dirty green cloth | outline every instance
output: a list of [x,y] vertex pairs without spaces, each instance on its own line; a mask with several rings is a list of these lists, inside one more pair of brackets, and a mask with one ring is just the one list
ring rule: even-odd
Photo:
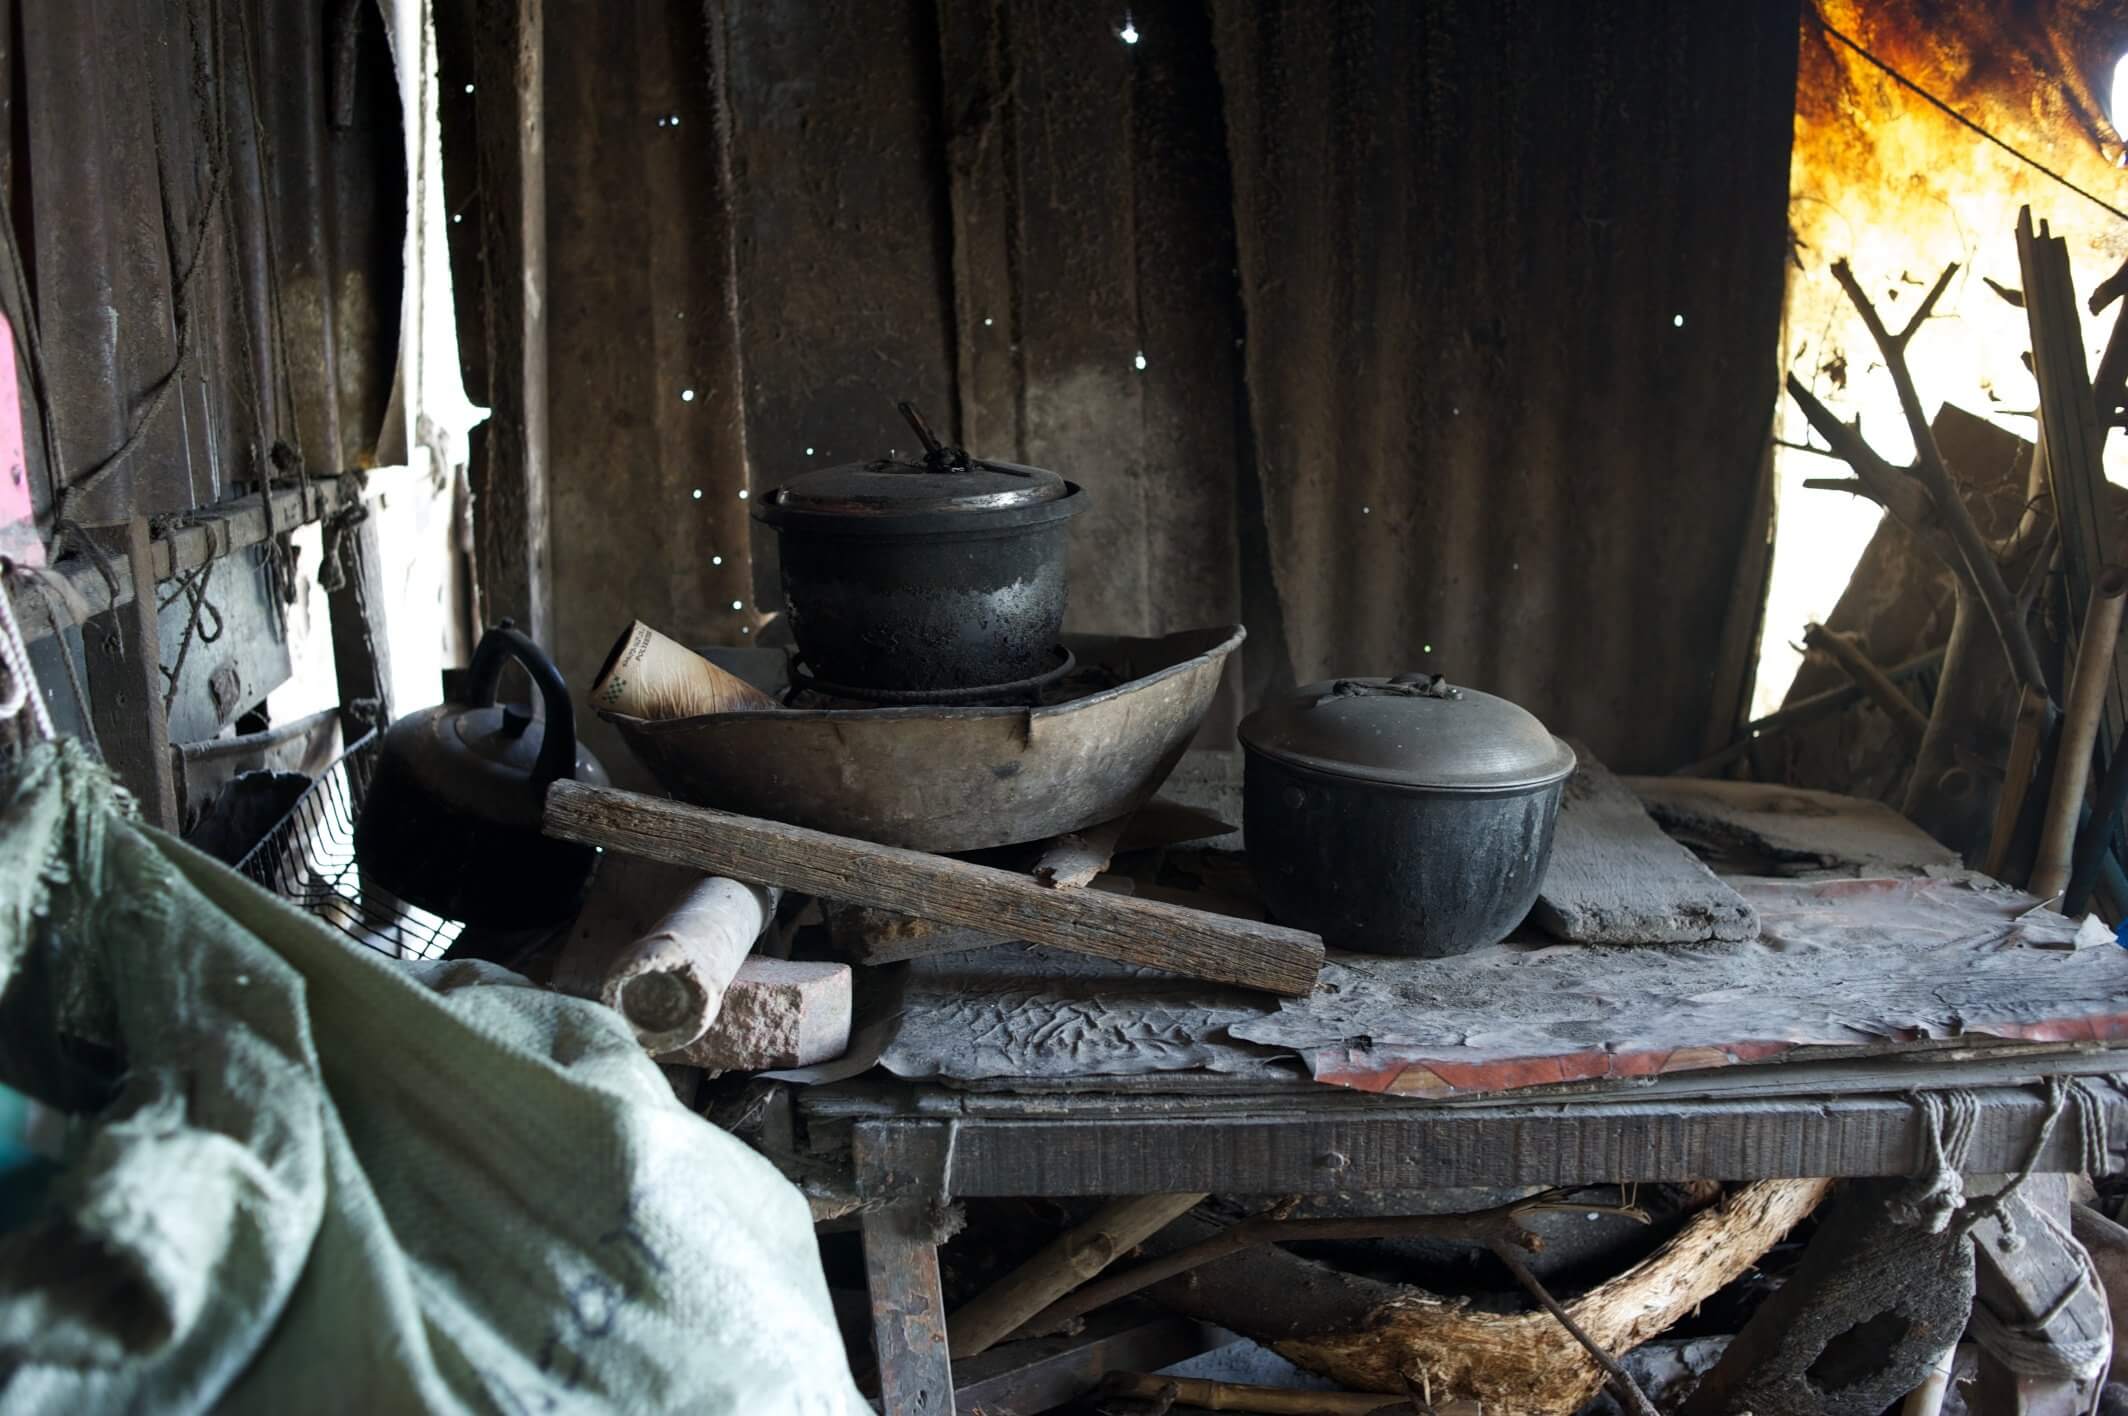
[[0,989],[42,940],[62,962],[57,992],[109,1028],[126,1062],[122,1087],[32,1227],[0,1238],[0,1411],[81,1416],[104,1411],[861,1412],[837,1334],[804,1199],[761,1158],[682,1107],[617,1015],[483,964],[400,965],[364,950],[179,841],[133,821],[100,767],[65,742],[32,749],[0,786]]

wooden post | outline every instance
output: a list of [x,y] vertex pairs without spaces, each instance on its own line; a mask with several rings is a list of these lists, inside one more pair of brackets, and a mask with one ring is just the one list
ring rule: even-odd
[[169,748],[162,677],[152,541],[146,516],[136,514],[124,526],[93,532],[107,551],[126,563],[134,593],[129,602],[90,620],[82,630],[92,716],[107,764],[120,783],[135,795],[145,820],[167,831],[179,829],[174,766]]
[[482,625],[510,617],[538,643],[553,644],[548,568],[546,257],[543,0],[477,0],[437,9],[438,66],[443,87],[445,180],[468,219],[452,228],[450,245],[461,340],[461,371],[470,397],[489,406],[490,416],[470,436],[468,475],[472,501],[476,618]]
[[[344,573],[340,587],[327,595],[338,689],[341,698],[344,740],[351,743],[371,727],[384,725],[391,720],[389,651],[386,633],[385,587],[378,535],[374,519],[366,517],[340,531],[337,543]],[[330,528],[325,535],[328,549],[336,543]]]
[[888,1416],[953,1416],[954,1398],[936,1248],[927,1226],[925,1204],[911,1203],[871,1211],[864,1214],[862,1232],[883,1412]]

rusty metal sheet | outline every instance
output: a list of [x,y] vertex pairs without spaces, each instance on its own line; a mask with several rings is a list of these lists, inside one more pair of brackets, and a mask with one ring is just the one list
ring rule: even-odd
[[1277,595],[1297,677],[1429,669],[1517,700],[1624,771],[1669,766],[1703,740],[1736,691],[1715,672],[1729,624],[1754,620],[1762,585],[1735,575],[1765,539],[1759,472],[1774,400],[1798,18],[1794,3],[1715,7],[1667,0],[1596,6],[1215,3],[1212,8],[1233,162],[1252,423]]

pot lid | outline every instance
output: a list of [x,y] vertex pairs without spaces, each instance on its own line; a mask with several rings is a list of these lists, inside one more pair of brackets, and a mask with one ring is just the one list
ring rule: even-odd
[[1320,772],[1398,786],[1480,791],[1536,786],[1560,780],[1574,769],[1575,754],[1527,710],[1498,696],[1448,685],[1439,675],[1405,674],[1390,678],[1350,678],[1315,682],[1257,710],[1241,723],[1238,736],[1247,748],[1273,759]]
[[973,458],[962,449],[942,444],[910,401],[896,405],[925,449],[920,461],[899,461],[890,457],[805,472],[769,493],[767,505],[797,511],[851,515],[875,515],[941,511],[980,511],[1025,506],[1058,500],[1071,490],[1064,477],[1043,469]]
[[873,515],[952,510],[980,511],[1049,502],[1064,496],[1069,487],[1061,475],[1042,469],[969,458],[964,455],[942,467],[888,459],[824,468],[797,476],[768,495],[768,504],[790,510],[851,515]]

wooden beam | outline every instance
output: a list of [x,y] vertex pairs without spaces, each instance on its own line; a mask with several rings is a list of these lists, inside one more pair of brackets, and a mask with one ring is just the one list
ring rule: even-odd
[[[87,622],[83,639],[91,711],[106,764],[121,784],[133,793],[147,822],[174,832],[179,826],[173,765],[168,743],[156,602],[152,594],[137,596]],[[154,555],[146,516],[136,515],[124,526],[87,532],[98,538],[115,565],[123,564],[131,581],[152,583]]]
[[[1320,938],[1300,931],[1097,890],[1055,890],[1023,875],[966,862],[612,789],[564,781],[549,788],[544,827],[550,836],[699,868],[706,872],[983,929],[1013,938],[1282,994],[1303,995],[1312,989],[1324,958]],[[1149,1189],[1208,1189],[1212,1186],[1154,1186]]]
[[867,1211],[862,1220],[863,1243],[884,1416],[952,1416],[955,1407],[953,1377],[948,1356],[942,1294],[935,1242],[927,1228],[925,1204],[915,1203]]
[[[259,544],[276,534],[331,516],[362,501],[365,495],[355,476],[313,478],[307,497],[301,488],[287,488],[274,492],[271,524],[259,497],[252,493],[194,513],[151,543],[155,580],[166,581],[215,560]],[[83,602],[100,610],[120,608],[133,601],[133,576],[123,558],[113,559],[110,565],[117,584],[115,596],[94,563],[86,555],[73,555],[54,568]],[[41,595],[21,596],[16,609],[25,638],[33,640],[53,632],[54,624],[48,601]]]
[[[1178,1117],[1166,1106],[1114,1107],[1121,1114],[1057,1119],[883,1117],[856,1120],[852,1131],[856,1183],[865,1198],[937,1193],[940,1135],[957,1119],[950,1184],[953,1196],[1105,1195],[1193,1190],[1264,1194],[1669,1181],[1910,1174],[1922,1149],[1925,1120],[1903,1097],[1875,1095],[1831,1098],[1402,1107],[1368,1097],[1365,1108]],[[1980,1108],[1965,1165],[1969,1173],[2018,1169],[2029,1154],[2047,1107],[2042,1096],[2016,1088],[1976,1090]],[[2041,1173],[2072,1170],[2081,1163],[2075,1127],[2056,1126],[2034,1167]],[[2128,1136],[2128,1098],[2110,1091],[2106,1104],[2109,1136]]]
[[465,351],[469,384],[491,409],[489,419],[472,433],[470,468],[480,621],[512,617],[537,643],[553,643],[547,562],[549,534],[547,467],[546,203],[543,114],[544,89],[543,0],[478,0],[473,13],[472,76],[476,178],[470,192],[479,246],[478,285],[459,294],[461,310],[476,292],[482,309],[474,330],[478,343]]

